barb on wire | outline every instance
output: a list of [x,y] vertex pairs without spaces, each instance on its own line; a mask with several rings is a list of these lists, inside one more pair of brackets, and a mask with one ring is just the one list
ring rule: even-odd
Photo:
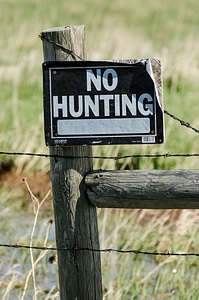
[[30,246],[26,245],[12,244],[0,244],[0,247],[4,247],[17,249],[21,248],[26,249],[40,250],[45,251],[75,251],[84,251],[101,252],[108,253],[115,252],[123,254],[128,254],[132,253],[138,255],[144,255],[163,256],[199,256],[199,253],[193,253],[195,252],[189,253],[183,253],[177,252],[173,253],[167,252],[155,252],[136,250],[131,250],[133,249],[128,250],[112,249],[113,248],[102,249],[86,248],[88,247],[83,248],[79,248],[76,246],[72,248],[64,248],[48,247]]
[[41,33],[40,36],[41,40],[44,40],[50,43],[51,43],[64,52],[69,55],[71,55],[74,60],[76,60],[77,57],[79,59],[83,61],[85,60],[74,52],[74,51],[67,48],[58,43],[56,43],[56,42],[49,39],[43,34],[45,33]]
[[199,130],[194,127],[190,125],[191,124],[181,119],[170,113],[166,110],[164,110],[164,113],[168,115],[170,117],[179,122],[180,122],[181,125],[191,129],[197,133],[199,133]]

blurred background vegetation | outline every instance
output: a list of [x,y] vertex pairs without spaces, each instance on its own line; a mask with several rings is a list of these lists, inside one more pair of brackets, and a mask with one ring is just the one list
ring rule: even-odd
[[[175,3],[171,0],[164,1],[147,0],[133,1],[123,0],[106,1],[100,0],[59,1],[45,0],[41,1],[33,0],[25,1],[1,0],[0,21],[1,34],[0,43],[0,103],[1,107],[0,122],[1,133],[0,138],[1,151],[41,152],[48,153],[48,149],[45,145],[43,131],[43,113],[42,76],[41,65],[43,61],[42,45],[38,36],[41,31],[54,27],[69,25],[86,25],[86,39],[87,59],[94,60],[157,57],[162,59],[162,67],[164,90],[164,103],[165,109],[190,123],[195,127],[199,127],[198,83],[199,71],[199,44],[197,40],[199,19],[196,13],[199,7],[198,0],[185,0],[180,3]],[[152,153],[189,153],[198,152],[198,135],[165,115],[165,145],[137,145],[93,147],[94,154],[122,155]],[[197,158],[168,158],[142,159],[110,161],[95,160],[95,168],[110,168],[114,169],[151,168],[167,169],[174,168],[199,168],[199,163]],[[39,169],[48,170],[49,160],[25,157],[14,157],[13,159],[18,171]],[[9,158],[1,156],[1,161]]]

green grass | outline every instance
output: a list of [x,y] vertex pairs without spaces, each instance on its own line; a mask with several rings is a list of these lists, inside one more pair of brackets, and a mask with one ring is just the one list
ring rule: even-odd
[[[43,61],[42,46],[38,34],[45,29],[60,26],[82,24],[86,26],[86,39],[87,57],[94,60],[101,59],[123,59],[135,57],[158,57],[162,59],[164,88],[164,104],[166,109],[199,128],[198,115],[199,111],[198,100],[198,69],[199,47],[196,39],[199,23],[196,12],[199,5],[196,0],[188,1],[183,1],[179,4],[169,0],[165,2],[159,2],[152,0],[148,1],[146,6],[145,1],[120,1],[74,1],[70,4],[66,1],[60,1],[55,5],[54,1],[32,1],[1,1],[0,24],[1,28],[0,79],[0,102],[2,114],[0,118],[1,134],[1,151],[39,151],[47,153],[48,151],[44,143],[43,130],[43,119],[42,80],[41,65]],[[178,153],[197,152],[198,148],[196,134],[165,115],[165,132],[166,140],[164,145],[136,146],[132,145],[117,147],[120,154],[167,153]],[[167,158],[163,163],[161,159],[156,159],[156,163],[145,160],[138,162],[139,168],[199,168],[198,160],[193,158],[189,159],[180,158],[176,159]],[[114,164],[113,162],[101,163],[96,162],[94,167],[120,168],[121,164]],[[20,170],[25,167],[31,169],[32,165],[28,166],[30,159],[16,160],[17,167],[21,163]],[[135,161],[129,160],[126,168],[137,168]],[[44,160],[38,159],[37,167],[42,168],[46,167]],[[104,151],[101,147],[94,147],[94,153],[99,154]],[[115,152],[116,147],[111,147],[112,151]]]
[[[164,256],[159,256],[135,254],[123,254],[111,252],[112,253],[101,253],[102,265],[105,299],[174,299],[198,299],[199,295],[199,289],[197,285],[198,277],[197,269],[198,267],[198,257]],[[158,212],[151,212],[144,210],[138,214],[138,211],[118,210],[105,209],[100,211],[98,217],[100,221],[100,231],[101,247],[126,250],[154,251],[166,253],[182,253],[197,252],[199,241],[197,234],[198,230],[197,219],[198,221],[198,211],[183,211],[177,221],[172,219],[174,215],[174,211],[170,210],[166,210],[158,218]]]
[[[86,25],[86,40],[87,58],[93,60],[157,57],[162,59],[164,98],[165,109],[199,129],[198,81],[199,75],[199,44],[197,40],[199,21],[198,14],[199,4],[198,0],[167,1],[147,0],[122,0],[107,1],[103,0],[60,1],[44,0],[0,0],[0,26],[1,30],[0,47],[0,126],[1,130],[0,139],[1,151],[49,153],[45,145],[43,131],[43,111],[42,78],[41,66],[43,61],[42,46],[38,36],[41,31],[50,28],[68,25]],[[194,300],[199,298],[198,277],[198,259],[194,257],[158,257],[107,253],[102,255],[103,285],[105,299],[179,299]],[[136,211],[110,210],[98,210],[101,248],[136,249],[150,251],[170,251],[197,252],[199,244],[198,235],[198,211],[182,211],[176,222],[171,216],[174,212],[166,211],[160,216],[154,211],[141,211],[138,216]],[[176,153],[198,153],[198,134],[165,115],[165,143],[161,145],[133,145],[93,147],[93,155],[116,156],[151,153],[155,154]],[[113,160],[95,159],[94,168],[111,169],[199,169],[198,158],[171,157],[169,158],[140,158]],[[5,240],[15,236],[16,222],[12,212],[19,214],[23,207],[21,190],[10,191],[3,187],[0,191],[1,213],[1,231]],[[16,292],[20,296],[24,279],[17,272],[17,264],[26,266],[25,275],[29,271],[30,263],[26,249],[22,252],[14,251],[10,265],[11,250],[6,257],[6,250],[0,254],[5,258],[0,266],[3,271],[3,264],[10,266],[10,272],[1,273],[0,285],[3,295],[10,281],[12,289],[16,282],[20,288]],[[49,170],[49,159],[45,158],[12,157],[18,174],[30,174]],[[27,242],[27,225],[15,239],[23,242]],[[47,261],[43,261],[38,272],[49,273]],[[10,160],[9,156],[1,156],[0,161]]]

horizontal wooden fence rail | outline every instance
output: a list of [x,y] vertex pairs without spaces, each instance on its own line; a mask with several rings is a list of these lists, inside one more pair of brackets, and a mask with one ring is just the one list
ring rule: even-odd
[[131,208],[154,209],[195,209],[199,208],[199,170],[155,170],[149,171],[134,170],[132,171],[93,171],[85,176],[85,183],[87,187],[87,193],[90,200],[94,206],[104,208]]

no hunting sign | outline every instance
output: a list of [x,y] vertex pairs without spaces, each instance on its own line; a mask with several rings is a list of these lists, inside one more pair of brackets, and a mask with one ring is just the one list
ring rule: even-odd
[[146,59],[135,63],[111,62],[105,61],[47,62],[43,63],[44,110],[45,132],[46,144],[49,146],[95,145],[120,144],[162,143],[164,139],[163,124],[163,112],[161,104],[159,100],[156,83],[153,76],[150,59]]

